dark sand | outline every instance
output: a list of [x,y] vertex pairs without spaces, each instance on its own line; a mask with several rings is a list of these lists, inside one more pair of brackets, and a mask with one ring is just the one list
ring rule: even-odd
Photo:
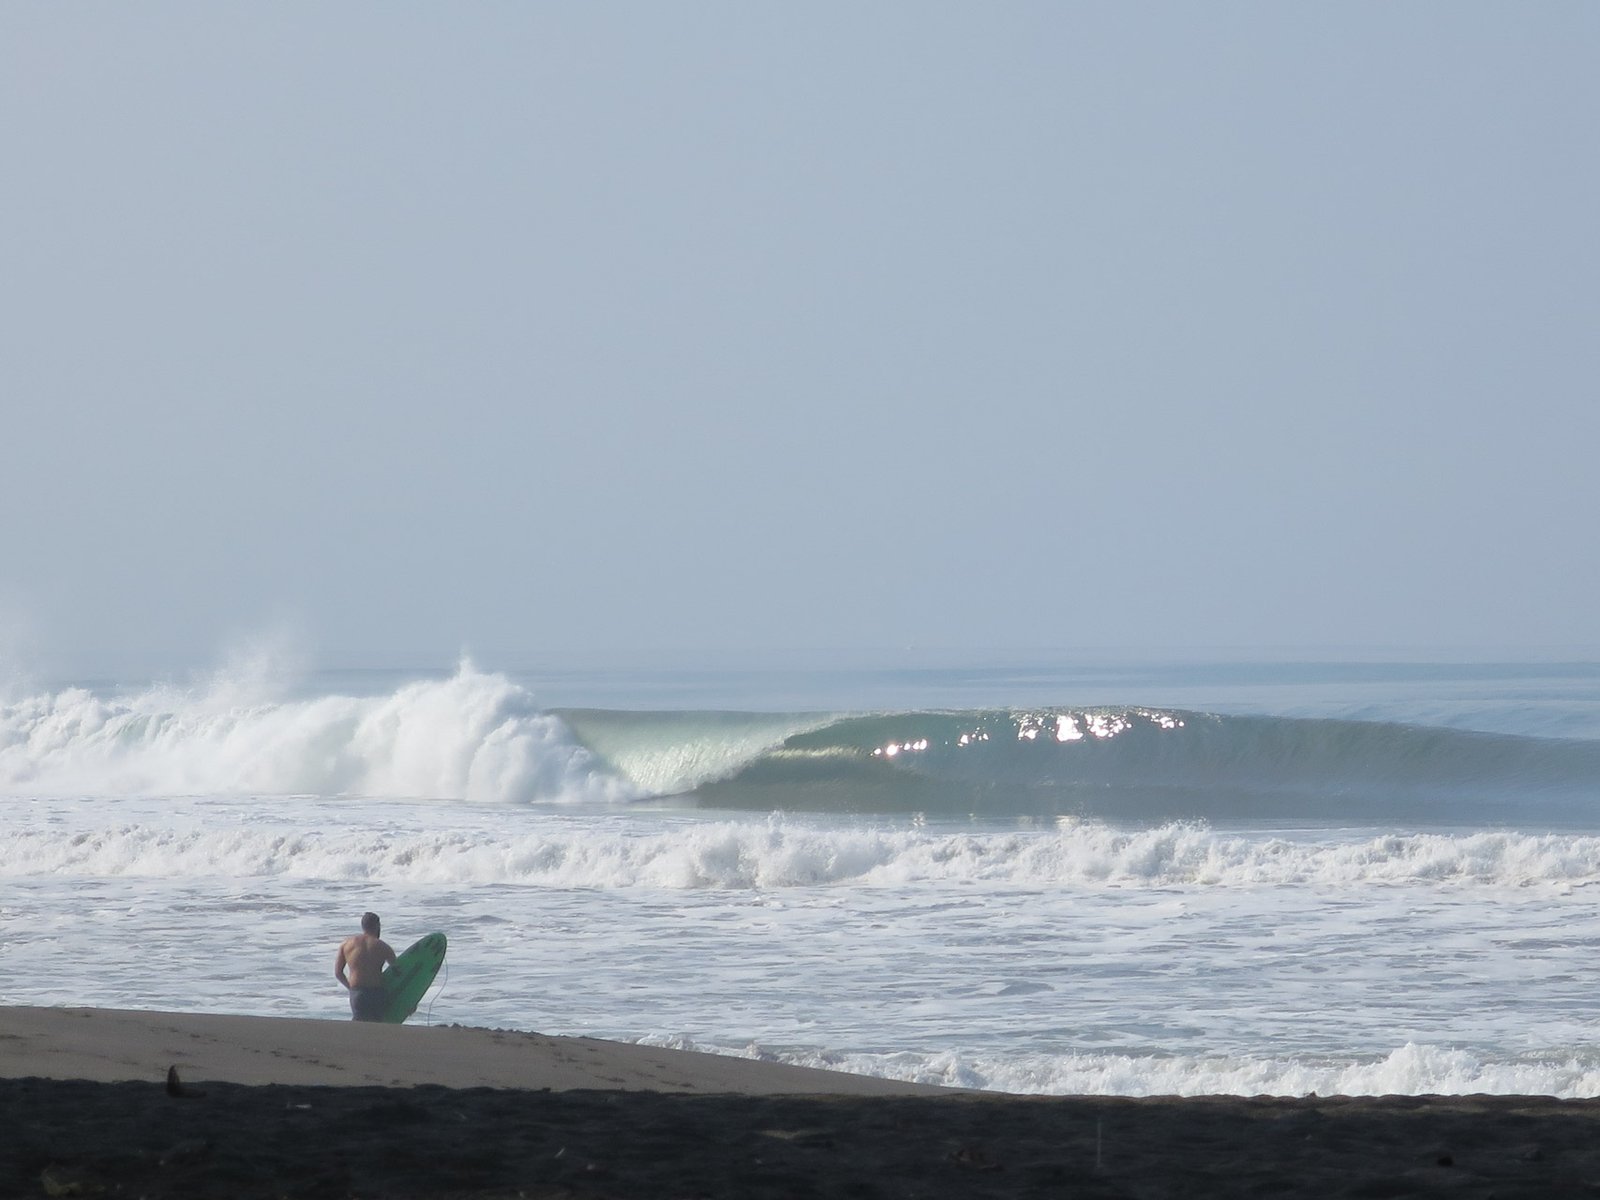
[[[170,1094],[163,1076],[120,1082],[22,1073],[52,1053],[53,1029],[137,1026],[136,1014],[0,1009],[0,1196],[140,1197],[536,1197],[745,1198],[834,1197],[1587,1196],[1600,1194],[1600,1102],[1518,1097],[1172,1099],[1029,1098],[905,1088],[875,1094],[869,1080],[741,1062],[742,1093],[724,1091],[728,1060],[596,1043],[617,1083],[603,1090],[561,1083],[514,1087],[229,1082],[226,1068],[182,1074],[179,1095]],[[410,1030],[388,1030],[389,1072],[404,1073],[406,1048],[460,1043],[468,1072],[478,1045],[504,1050],[512,1037],[527,1069],[585,1042],[469,1030]],[[346,1023],[210,1018],[281,1038],[288,1063],[363,1035]],[[145,1053],[130,1044],[121,1064],[87,1068],[103,1076],[144,1070]],[[837,1083],[829,1094],[794,1094],[795,1082]],[[196,1018],[147,1013],[164,1028],[179,1029]],[[82,1071],[69,1038],[55,1048]],[[659,1090],[663,1060],[678,1091]]]

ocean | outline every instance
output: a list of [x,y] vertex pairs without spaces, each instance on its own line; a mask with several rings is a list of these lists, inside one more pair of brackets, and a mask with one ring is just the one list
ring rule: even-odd
[[272,669],[232,670],[183,684],[132,679],[11,684],[0,698],[0,1005],[80,1005],[331,1018],[349,1014],[332,969],[336,945],[371,908],[398,949],[433,929],[449,935],[448,968],[413,1020],[597,1036],[1006,1092],[1126,1094],[1600,1093],[1596,959],[1600,936],[1600,666],[1588,663],[1008,663],[961,667],[614,670],[361,670],[288,677]]

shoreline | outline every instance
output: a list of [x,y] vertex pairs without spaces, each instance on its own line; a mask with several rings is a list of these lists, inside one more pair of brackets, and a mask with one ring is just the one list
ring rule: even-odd
[[0,1007],[0,1078],[33,1077],[106,1083],[164,1080],[169,1066],[176,1066],[183,1080],[255,1085],[491,1088],[761,1094],[938,1094],[949,1089],[773,1062],[608,1041],[466,1026],[393,1025],[339,1020],[91,1008]]
[[[619,1200],[624,1197],[853,1198],[1061,1197],[1420,1196],[1525,1197],[1593,1193],[1600,1178],[1600,1101],[1521,1096],[1253,1097],[1036,1097],[957,1091],[742,1059],[596,1041],[460,1027],[382,1026],[323,1020],[97,1010],[0,1008],[0,1194],[31,1196],[434,1198]],[[180,1086],[166,1086],[167,1067],[178,1066]],[[376,1055],[382,1068],[351,1065]]]

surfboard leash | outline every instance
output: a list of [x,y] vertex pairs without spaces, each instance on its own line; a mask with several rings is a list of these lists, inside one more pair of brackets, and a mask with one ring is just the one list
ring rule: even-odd
[[447,986],[449,970],[448,957],[443,964],[443,977],[438,987],[434,989],[429,999],[428,1009],[425,1018],[426,1023],[431,1026],[432,1022],[432,1010],[434,1002]]

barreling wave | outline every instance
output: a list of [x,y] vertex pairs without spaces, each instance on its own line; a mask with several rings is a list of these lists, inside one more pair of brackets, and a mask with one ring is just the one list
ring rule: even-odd
[[0,705],[0,794],[45,796],[234,795],[376,796],[517,803],[602,803],[667,797],[713,809],[1016,819],[1070,817],[1116,821],[1283,821],[1600,828],[1600,743],[1349,720],[1235,716],[1136,708],[901,712],[868,714],[542,710],[527,691],[505,677],[463,665],[452,677],[410,683],[378,697],[255,698],[232,686],[189,692],[162,687],[120,697],[75,688]]
[[788,720],[733,714],[628,714],[575,710],[562,715],[605,764],[649,794],[692,789],[700,805],[741,810],[913,813],[986,817],[1073,816],[1114,820],[1284,820],[1464,824],[1537,822],[1588,827],[1600,822],[1600,743],[1347,720],[1230,716],[1134,708],[900,713]]
[[1213,888],[1306,885],[1339,888],[1423,882],[1468,888],[1587,887],[1600,885],[1600,836],[1486,831],[1463,835],[1417,834],[1314,841],[1232,835],[1190,823],[1127,831],[1096,824],[1004,833],[939,832],[928,829],[827,829],[770,817],[764,821],[691,821],[650,833],[633,832],[625,820],[600,830],[557,822],[542,830],[508,835],[495,828],[377,834],[363,827],[290,833],[251,825],[134,824],[73,830],[50,827],[24,829],[0,841],[0,877],[42,876],[348,880],[439,885],[517,885],[599,889],[756,890],[827,887],[898,887],[953,883],[1032,888]]

